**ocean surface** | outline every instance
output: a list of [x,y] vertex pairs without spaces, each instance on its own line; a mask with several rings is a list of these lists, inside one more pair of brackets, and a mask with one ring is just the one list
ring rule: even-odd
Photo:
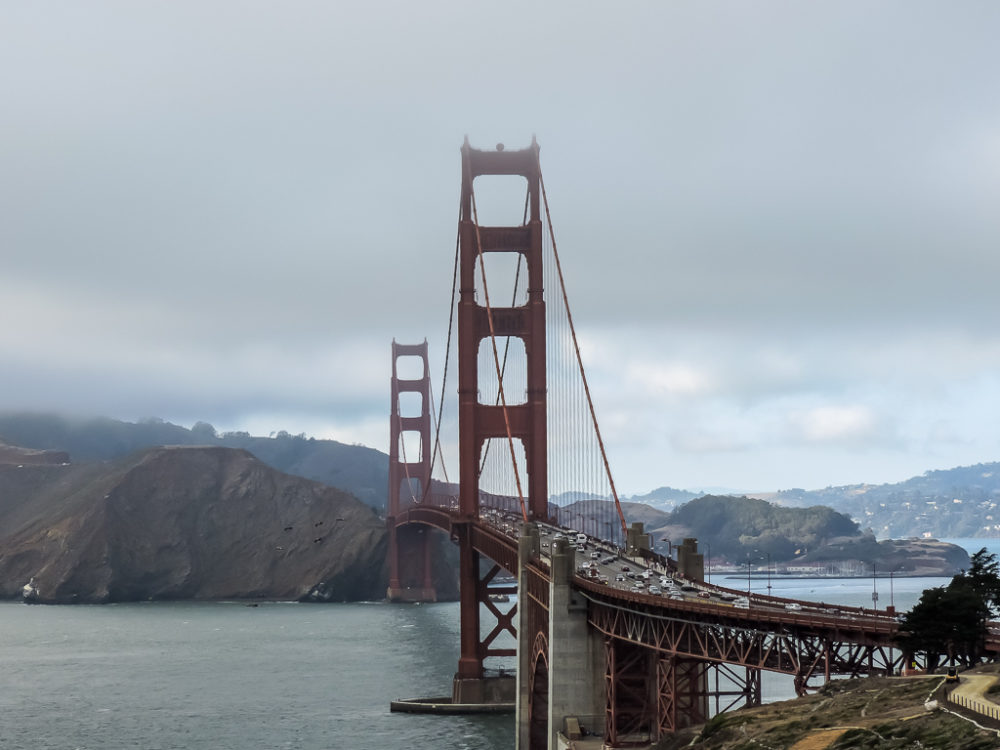
[[[448,695],[458,656],[458,604],[450,603],[415,605],[265,603],[253,608],[240,603],[151,603],[96,606],[32,606],[0,602],[0,750],[212,750],[401,748],[506,749],[513,748],[513,716],[441,717],[389,713],[391,699]],[[872,579],[774,579],[770,582],[775,595],[871,607]],[[892,600],[899,611],[911,607],[925,588],[947,584],[948,578],[895,578],[874,580],[882,608]],[[790,679],[764,673],[763,689],[766,702],[792,697]],[[954,540],[973,552],[982,546],[1000,553],[998,540]],[[740,589],[746,578],[712,581]],[[766,592],[767,579],[751,580],[752,590]]]

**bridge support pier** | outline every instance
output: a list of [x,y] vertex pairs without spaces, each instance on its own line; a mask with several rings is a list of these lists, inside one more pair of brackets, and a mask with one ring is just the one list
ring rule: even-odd
[[[518,643],[519,672],[516,746],[518,750],[557,750],[558,734],[570,725],[597,734],[603,733],[603,717],[605,704],[603,679],[604,653],[602,636],[588,625],[586,600],[571,586],[575,556],[565,540],[553,541],[548,592],[548,626],[540,633],[537,621],[533,628],[526,601],[522,609]],[[530,589],[525,573],[525,555],[537,546],[537,532],[522,537],[520,571],[522,598]],[[547,653],[540,653],[540,643],[547,645]]]
[[[461,643],[458,669],[453,680],[452,700],[453,704],[493,706],[505,705],[509,711],[515,701],[515,677],[508,673],[487,674],[484,668],[484,660],[493,657],[510,657],[515,655],[516,649],[495,646],[497,639],[503,632],[513,635],[515,611],[501,612],[489,598],[489,585],[501,568],[497,564],[481,578],[481,556],[476,550],[472,538],[472,523],[456,524],[455,533],[459,543],[460,567],[460,591]],[[481,607],[485,607],[497,623],[488,634],[483,637],[481,629]],[[514,593],[512,589],[496,589],[505,593]]]
[[433,538],[431,529],[412,526],[396,527],[394,518],[389,520],[390,580],[386,598],[392,602],[437,602],[436,588],[434,584],[432,564],[433,554]]

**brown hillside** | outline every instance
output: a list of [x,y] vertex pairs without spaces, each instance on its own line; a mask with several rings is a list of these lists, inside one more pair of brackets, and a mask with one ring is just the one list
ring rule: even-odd
[[384,593],[385,527],[372,511],[346,493],[318,483],[277,472],[240,449],[183,447],[154,449],[109,464],[69,465],[0,465],[0,596],[18,596],[23,585],[34,576],[44,602],[97,602],[177,598],[318,598],[336,600],[380,597]]

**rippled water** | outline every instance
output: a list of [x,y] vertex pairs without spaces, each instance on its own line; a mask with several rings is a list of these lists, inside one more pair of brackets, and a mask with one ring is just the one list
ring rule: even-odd
[[[512,749],[513,716],[441,717],[389,713],[390,699],[448,695],[458,656],[458,604],[419,605],[359,604],[313,605],[274,603],[251,608],[239,603],[156,603],[98,606],[31,606],[3,601],[0,607],[0,747],[4,750],[80,749],[211,750],[385,748]],[[774,595],[870,607],[872,579],[772,579]],[[910,608],[924,588],[946,584],[948,578],[895,578],[891,595],[898,610]],[[791,697],[790,679],[764,673],[765,701]],[[881,607],[890,603],[889,580],[875,580]],[[995,552],[996,541],[961,540],[973,551],[984,544]],[[747,580],[738,577],[714,582],[740,589]],[[766,592],[767,580],[751,580],[753,591]]]
[[55,607],[1,603],[0,612],[0,747],[5,749],[78,748],[89,750],[193,748],[247,750],[258,748],[512,748],[513,717],[439,717],[389,713],[392,698],[448,694],[458,655],[458,610],[455,604],[408,606],[383,604],[329,605],[263,604],[253,609],[237,603],[158,603],[100,606]]

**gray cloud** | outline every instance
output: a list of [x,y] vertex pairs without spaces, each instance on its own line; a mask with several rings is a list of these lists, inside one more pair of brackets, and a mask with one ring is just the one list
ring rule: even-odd
[[389,341],[430,341],[437,363],[443,355],[459,184],[459,147],[466,132],[477,146],[524,146],[536,132],[575,317],[587,344],[600,408],[625,488],[639,492],[657,484],[768,487],[901,478],[931,468],[996,458],[999,447],[988,425],[998,402],[1000,350],[994,330],[1000,184],[1000,104],[994,95],[999,11],[992,3],[772,3],[636,3],[626,7],[508,4],[501,10],[454,4],[203,3],[143,6],[114,2],[8,6],[0,33],[4,117],[0,127],[0,287],[11,321],[0,334],[0,408],[41,407],[277,429],[320,432],[385,448]]

